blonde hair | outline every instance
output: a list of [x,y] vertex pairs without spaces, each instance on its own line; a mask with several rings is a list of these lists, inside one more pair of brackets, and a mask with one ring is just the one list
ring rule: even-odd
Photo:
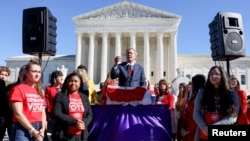
[[147,85],[146,88],[147,89],[149,90],[151,87],[150,81],[147,79],[146,80]]
[[84,83],[88,83],[89,79],[88,75],[86,71],[87,70],[81,69],[77,69],[76,71],[79,75],[80,73],[80,77],[81,76]]

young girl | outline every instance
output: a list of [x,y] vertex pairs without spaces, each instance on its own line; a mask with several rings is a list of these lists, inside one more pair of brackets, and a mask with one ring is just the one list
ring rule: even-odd
[[53,107],[54,103],[53,102],[55,97],[61,90],[63,82],[63,73],[60,71],[56,70],[51,73],[50,84],[45,89],[45,97],[47,105],[46,112],[48,125],[47,123],[47,132],[51,133],[53,129],[54,123],[55,122],[53,116]]
[[10,94],[10,102],[12,106],[13,110],[13,122],[11,135],[10,140],[13,141],[42,141],[45,134],[46,123],[45,104],[44,94],[43,94],[41,86],[41,66],[39,61],[37,60],[30,60],[28,64],[25,65],[24,72],[23,81],[20,85],[14,86]]
[[156,95],[156,102],[157,104],[161,104],[168,105],[169,110],[173,110],[174,106],[174,97],[172,93],[170,93],[169,89],[169,85],[167,81],[165,79],[161,79],[159,82],[159,95]]
[[177,131],[177,141],[178,141],[182,140],[181,131],[181,124],[182,116],[181,116],[185,108],[185,99],[186,95],[185,97],[186,91],[186,84],[184,83],[180,83],[179,85],[179,89],[177,98],[176,109],[178,113]]
[[87,141],[88,137],[88,126],[90,123],[92,119],[93,114],[92,113],[90,103],[86,94],[83,93],[83,82],[81,77],[79,73],[70,73],[66,78],[64,83],[63,84],[61,92],[57,94],[54,103],[54,115],[57,122],[53,132],[52,133],[52,139],[55,141]]
[[240,108],[237,121],[237,124],[250,124],[249,119],[248,119],[246,114],[247,110],[247,95],[245,91],[241,89],[240,88],[240,84],[237,78],[236,77],[232,77],[231,80],[231,86],[232,90],[234,90],[237,94],[239,98],[240,102]]
[[204,90],[200,91],[196,97],[194,105],[194,110],[193,117],[198,127],[197,133],[195,139],[196,140],[208,140],[208,125],[231,125],[236,123],[239,110],[239,100],[237,95],[234,91],[230,90],[230,86],[229,79],[227,74],[222,67],[218,66],[213,66],[210,70],[208,74],[206,85]]
[[190,82],[192,89],[191,87],[192,92],[189,94],[191,94],[190,98],[185,107],[182,117],[181,123],[180,123],[182,128],[181,129],[181,133],[183,141],[194,141],[195,131],[197,126],[193,118],[193,114],[194,102],[196,96],[198,92],[204,89],[206,81],[206,77],[205,76],[201,74],[198,74],[193,77],[191,83]]
[[175,118],[176,118],[174,113],[175,99],[174,95],[170,92],[170,86],[168,82],[164,79],[161,79],[159,82],[159,93],[160,94],[156,95],[156,103],[159,104],[167,105],[169,110],[171,114],[171,118],[172,138],[174,141],[176,137],[176,127],[173,126],[177,126],[175,124]]

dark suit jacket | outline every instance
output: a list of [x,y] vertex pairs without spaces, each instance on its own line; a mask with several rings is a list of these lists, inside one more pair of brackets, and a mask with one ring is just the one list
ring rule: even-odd
[[135,63],[133,67],[133,73],[132,77],[130,77],[127,62],[123,62],[117,66],[117,68],[112,67],[111,72],[111,78],[113,79],[118,78],[119,80],[119,86],[130,87],[136,87],[141,86],[146,87],[146,83],[145,80],[146,80],[144,71],[143,67],[138,64]]

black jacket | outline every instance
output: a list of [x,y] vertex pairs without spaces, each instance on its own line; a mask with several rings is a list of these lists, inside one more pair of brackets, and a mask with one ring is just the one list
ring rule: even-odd
[[6,88],[5,83],[1,78],[0,80],[0,93],[1,97],[0,102],[0,118],[1,116],[0,121],[0,125],[1,125],[3,124],[6,113],[5,108],[6,110],[6,102],[8,105],[8,100],[6,98]]
[[[54,128],[56,130],[61,129],[59,130],[63,130],[65,136],[66,134],[67,136],[67,130],[69,125],[73,125],[74,127],[77,123],[77,120],[69,116],[69,112],[68,114],[69,108],[69,98],[68,94],[60,93],[56,95],[54,103],[54,110],[53,108],[55,119],[56,117],[56,122],[57,122]],[[84,94],[80,93],[81,98],[83,103],[84,109],[84,115],[82,120],[84,121],[85,125],[86,126],[84,131],[82,133],[82,140],[87,140],[89,134],[88,131],[88,125],[91,123],[93,114],[92,113],[91,106],[87,96]],[[56,134],[53,132],[52,131],[52,135],[53,137],[53,133]],[[56,136],[58,136],[57,134]]]

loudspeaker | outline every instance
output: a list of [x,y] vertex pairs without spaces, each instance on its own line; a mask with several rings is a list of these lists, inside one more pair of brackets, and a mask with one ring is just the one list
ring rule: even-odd
[[24,9],[23,14],[22,35],[22,41],[23,53],[33,55],[38,55],[41,53],[44,55],[50,55],[54,56],[56,52],[56,43],[57,45],[56,38],[57,34],[56,33],[57,26],[56,25],[57,19],[51,14],[50,10],[46,7],[37,7],[33,8]]
[[218,61],[219,60],[223,61],[236,59],[240,57],[244,57],[245,55],[245,50],[244,37],[243,26],[242,17],[239,13],[227,12],[218,12],[217,14],[209,25],[209,31],[211,47],[210,46],[212,53],[211,55],[214,61]]

